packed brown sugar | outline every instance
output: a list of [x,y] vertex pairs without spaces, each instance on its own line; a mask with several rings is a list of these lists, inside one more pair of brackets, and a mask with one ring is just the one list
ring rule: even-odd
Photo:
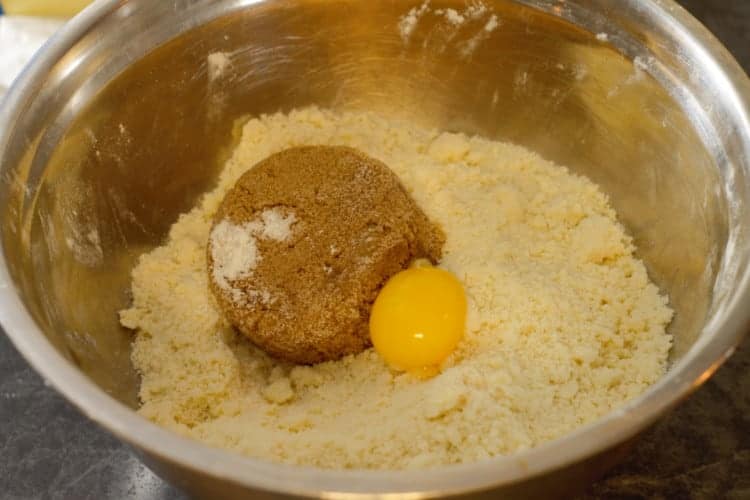
[[[338,359],[347,354],[357,354],[370,345],[368,323],[370,307],[386,280],[418,259],[439,261],[445,237],[441,230],[429,221],[387,166],[351,148],[324,146],[307,146],[286,149],[267,158],[246,171],[221,202],[209,240],[208,257],[210,284],[221,310],[234,326],[267,352],[278,358],[300,364],[309,364]],[[251,262],[241,263],[247,256],[254,256]],[[244,239],[250,244],[236,244]]]
[[[133,305],[121,313],[122,324],[135,330],[132,360],[142,377],[140,414],[165,427],[215,446],[272,461],[332,468],[406,469],[467,462],[517,452],[563,435],[606,414],[641,393],[664,373],[671,340],[665,329],[672,316],[667,299],[649,279],[643,264],[633,256],[634,248],[603,193],[593,183],[518,146],[423,128],[368,113],[341,113],[309,108],[250,120],[215,189],[173,225],[165,244],[142,257],[133,272]],[[424,379],[391,369],[373,349],[315,365],[294,365],[268,356],[229,324],[210,291],[206,255],[212,224],[224,196],[250,167],[285,148],[308,145],[346,145],[384,163],[393,171],[420,209],[445,233],[440,266],[461,279],[469,308],[463,340],[434,377]],[[267,213],[268,224],[260,229],[281,240],[296,229],[290,213]],[[259,298],[274,301],[272,292]]]

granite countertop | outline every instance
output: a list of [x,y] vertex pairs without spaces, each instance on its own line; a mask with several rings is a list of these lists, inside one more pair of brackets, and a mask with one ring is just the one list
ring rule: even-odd
[[[33,372],[15,350],[4,335],[0,335],[0,499],[184,499],[184,495],[155,476],[133,456],[125,446],[82,416]],[[746,342],[716,375],[681,406],[646,433],[626,461],[589,489],[584,500],[604,499],[671,498],[688,499],[750,499],[750,342]],[[750,0],[679,0],[726,44],[746,70],[750,70]]]

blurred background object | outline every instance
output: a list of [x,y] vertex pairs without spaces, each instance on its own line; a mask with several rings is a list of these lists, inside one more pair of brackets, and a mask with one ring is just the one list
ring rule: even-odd
[[91,0],[2,0],[0,3],[0,8],[5,14],[12,15],[37,16],[67,18],[73,16],[91,2]]
[[72,17],[89,4],[93,0],[0,0],[0,59],[0,100],[4,96],[13,81],[33,55],[50,36],[64,23],[66,19]]
[[[42,18],[18,16],[0,16],[0,62],[0,100],[16,77],[38,49],[65,21],[55,18]],[[25,3],[21,1],[17,3]]]

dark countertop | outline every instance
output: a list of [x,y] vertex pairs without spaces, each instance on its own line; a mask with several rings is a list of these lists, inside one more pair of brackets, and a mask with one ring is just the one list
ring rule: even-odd
[[[0,499],[11,499],[184,499],[182,494],[156,477],[132,455],[126,447],[83,417],[36,375],[20,357],[4,335],[0,335]],[[750,499],[750,341],[703,387],[680,407],[646,433],[628,459],[590,489],[584,499],[689,499]],[[683,4],[727,45],[746,70],[750,70],[750,0],[680,0]]]

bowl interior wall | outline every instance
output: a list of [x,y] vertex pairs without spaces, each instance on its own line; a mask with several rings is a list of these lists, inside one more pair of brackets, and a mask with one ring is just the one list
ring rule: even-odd
[[[24,300],[52,342],[111,395],[135,407],[138,379],[129,361],[130,332],[118,326],[117,311],[129,303],[129,274],[139,255],[162,242],[171,224],[210,187],[238,137],[238,125],[244,117],[313,105],[343,110],[364,109],[408,119],[425,126],[519,143],[595,181],[604,189],[633,237],[654,281],[669,294],[677,314],[670,328],[675,337],[673,360],[679,359],[697,339],[711,304],[711,292],[727,240],[728,217],[719,170],[685,108],[649,72],[677,70],[675,61],[633,61],[590,32],[540,10],[513,1],[486,2],[492,12],[456,28],[433,10],[451,6],[461,12],[464,2],[434,1],[407,37],[399,26],[412,3],[339,0],[266,2],[241,8],[217,1],[198,15],[187,9],[177,17],[161,16],[155,2],[127,2],[121,9],[152,9],[151,24],[130,25],[123,11],[117,35],[107,35],[101,27],[88,34],[57,64],[39,93],[25,152],[16,159],[14,182],[5,182],[4,247]],[[212,78],[207,56],[224,52],[232,62],[221,76]],[[484,28],[493,13],[500,25],[491,32]],[[181,22],[196,25],[182,34],[175,33]],[[622,26],[622,37],[638,35]],[[192,2],[196,12],[206,2]]]

